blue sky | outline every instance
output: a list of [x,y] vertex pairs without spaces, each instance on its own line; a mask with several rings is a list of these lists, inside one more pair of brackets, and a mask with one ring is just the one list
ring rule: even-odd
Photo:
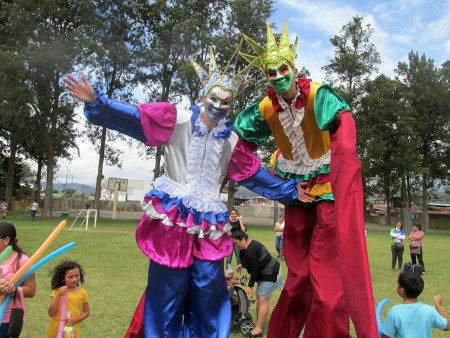
[[[408,53],[412,50],[433,59],[437,67],[450,58],[450,1],[438,0],[433,1],[415,0],[406,1],[396,0],[383,2],[370,0],[366,1],[346,0],[307,1],[301,0],[281,0],[276,3],[277,9],[270,21],[276,24],[275,32],[281,33],[284,20],[287,21],[291,44],[299,36],[298,50],[296,64],[299,69],[304,66],[311,72],[311,77],[314,81],[323,82],[325,74],[321,69],[335,54],[329,39],[338,34],[344,25],[351,22],[353,17],[358,15],[364,18],[364,24],[370,23],[374,31],[371,39],[380,54],[382,62],[378,71],[392,77],[399,61],[407,61]],[[62,159],[59,170],[56,175],[56,182],[64,183],[68,174],[68,183],[72,181],[94,186],[98,161],[98,156],[90,142],[79,143],[81,158],[74,152],[74,160],[70,163]],[[124,144],[123,168],[104,166],[104,176],[133,179],[151,179],[154,164],[151,160],[139,159],[137,151],[128,149]],[[79,119],[83,119],[81,112]]]
[[316,81],[324,81],[324,73],[321,69],[334,55],[334,50],[329,39],[338,34],[344,25],[351,22],[353,17],[358,15],[364,18],[364,25],[369,24],[374,30],[371,39],[380,54],[382,62],[379,67],[379,72],[392,77],[399,61],[407,61],[408,54],[412,49],[420,55],[424,53],[429,58],[435,59],[435,66],[440,67],[443,62],[450,59],[450,1],[440,0],[433,1],[415,0],[406,1],[400,0],[387,1],[335,0],[317,1],[305,0],[281,0],[276,2],[276,11],[270,20],[277,25],[276,32],[280,33],[286,19],[291,43],[295,40],[295,36],[299,38],[296,66],[300,68],[304,66],[310,70],[312,79]]

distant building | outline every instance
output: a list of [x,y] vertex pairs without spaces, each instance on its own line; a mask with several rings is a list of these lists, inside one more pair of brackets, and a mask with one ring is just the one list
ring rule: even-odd
[[[152,181],[146,180],[129,180],[120,178],[121,181],[127,181],[126,193],[122,187],[118,194],[118,201],[137,201],[139,202],[143,200],[144,196],[148,191],[152,189]],[[104,186],[102,190],[102,199],[111,200],[114,198],[114,187],[113,189],[114,184],[108,186]]]
[[148,191],[152,189],[152,187],[153,181],[147,180],[128,180],[128,184],[127,191],[128,196],[127,200],[130,201],[142,201],[144,197],[144,196]]
[[234,196],[235,196],[235,201],[237,200],[239,201],[238,205],[263,205],[272,206],[274,205],[274,201],[270,200],[255,193],[242,186],[238,186],[238,188]]

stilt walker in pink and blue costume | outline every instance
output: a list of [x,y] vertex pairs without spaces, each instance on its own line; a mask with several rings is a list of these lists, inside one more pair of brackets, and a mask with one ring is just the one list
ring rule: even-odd
[[140,221],[136,233],[136,240],[139,247],[150,259],[147,290],[141,302],[143,313],[138,308],[126,337],[220,337],[229,338],[231,318],[231,307],[223,270],[223,259],[232,252],[228,209],[220,199],[220,189],[225,179],[230,179],[270,199],[284,201],[297,198],[297,184],[296,180],[284,181],[272,175],[260,167],[260,161],[242,142],[232,130],[232,124],[227,115],[232,106],[234,98],[247,84],[246,77],[249,67],[237,74],[235,69],[239,51],[239,46],[223,73],[219,72],[212,49],[210,53],[209,71],[192,62],[204,87],[203,108],[195,106],[186,111],[166,102],[141,104],[136,106],[121,103],[108,98],[97,89],[93,89],[83,75],[81,83],[70,75],[64,80],[71,95],[85,102],[85,115],[92,123],[122,132],[152,147],[164,145],[165,173],[154,181],[153,189],[146,194],[143,204],[145,214]]

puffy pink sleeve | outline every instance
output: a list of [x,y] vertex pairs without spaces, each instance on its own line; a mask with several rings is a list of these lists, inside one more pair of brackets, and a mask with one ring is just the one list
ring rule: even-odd
[[235,147],[230,161],[228,165],[228,178],[235,182],[239,182],[244,180],[255,174],[261,166],[259,158],[246,146],[243,140],[240,137]]
[[297,199],[298,195],[297,185],[297,181],[293,180],[283,180],[278,177],[273,175],[269,172],[260,166],[260,159],[252,152],[249,149],[240,138],[237,143],[228,166],[228,178],[236,182],[254,192],[271,200],[275,200],[284,203]]
[[167,143],[170,139],[176,126],[177,110],[173,104],[166,102],[159,102],[155,103],[140,104],[137,106],[139,110],[142,128],[146,139],[145,145],[149,146],[158,146]]

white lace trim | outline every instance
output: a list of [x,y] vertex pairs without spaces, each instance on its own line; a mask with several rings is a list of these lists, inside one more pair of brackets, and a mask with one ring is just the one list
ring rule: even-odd
[[[278,99],[278,102],[285,112],[289,106],[289,105],[285,100],[281,94],[281,93],[275,91],[275,93]],[[292,102],[296,102],[297,98],[300,96],[300,88],[297,87],[297,91],[296,95],[292,101]]]
[[[303,107],[299,109],[294,107],[293,105],[289,105],[279,93],[276,93],[280,105],[284,111],[278,114],[280,122],[286,135],[290,141],[292,146],[292,153],[294,160],[287,160],[281,154],[278,159],[278,167],[281,171],[302,175],[309,174],[315,171],[317,171],[326,164],[330,164],[330,158],[331,150],[317,159],[312,159],[309,155],[304,140],[304,132],[300,125],[304,117],[305,112],[305,108]],[[300,94],[300,90],[298,90],[296,96],[293,101],[294,102]]]
[[223,213],[227,211],[225,204],[219,198],[211,199],[206,201],[199,196],[197,192],[191,193],[182,185],[163,175],[159,177],[155,180],[153,184],[155,189],[162,191],[166,193],[172,198],[178,198],[182,200],[183,205],[189,208],[193,207],[196,211],[203,212],[212,212],[215,214]]
[[[210,225],[209,231],[205,232],[201,229],[199,225],[194,226],[186,229],[186,233],[193,235],[198,234],[200,238],[204,238],[204,234],[209,234],[209,238],[212,240],[216,240],[220,238],[224,233],[231,235],[231,229],[232,227],[230,223],[226,223],[224,227],[220,230],[217,230],[217,227],[214,225]],[[163,214],[158,212],[153,206],[151,199],[148,204],[142,200],[141,204],[146,215],[153,219],[158,219],[167,226],[172,226],[175,224],[168,218],[167,214]],[[187,225],[183,222],[177,222],[176,225],[179,226],[184,227]]]
[[209,131],[206,126],[201,120],[200,115],[195,124],[205,133],[203,136],[193,135],[187,156],[186,177],[188,194],[195,196],[199,199],[205,201],[213,201],[217,200],[217,187],[219,183],[220,175],[218,168],[220,161],[222,151],[225,140],[222,138],[215,138],[219,133],[227,129],[223,118],[216,127]]
[[[224,118],[219,121],[217,126],[212,129],[211,132],[213,135],[217,137],[220,133],[224,131],[228,128],[226,125],[227,120],[228,119]],[[199,114],[197,119],[195,122],[195,127],[198,127],[201,131],[202,135],[208,132],[208,128],[203,122],[201,119],[202,114],[204,113],[203,109],[202,107],[202,112]]]

